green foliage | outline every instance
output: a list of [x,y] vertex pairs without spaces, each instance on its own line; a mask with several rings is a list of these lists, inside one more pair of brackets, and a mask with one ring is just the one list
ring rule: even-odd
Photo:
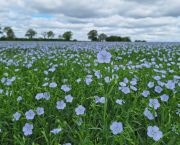
[[70,41],[72,37],[73,33],[70,31],[66,31],[68,32],[64,32],[63,37],[66,41]]
[[112,36],[110,36],[106,38],[106,41],[113,42],[131,42],[130,38],[128,37]]
[[97,41],[98,39],[98,34],[97,30],[93,30],[89,31],[90,32],[86,35],[88,35],[88,39],[90,39],[92,41]]
[[2,31],[1,25],[0,27],[0,34],[4,33]]
[[15,34],[12,28],[10,27],[4,27],[3,31],[4,31],[5,34],[6,32],[6,38],[9,39],[14,39],[15,38]]
[[55,35],[53,31],[48,31],[47,34],[48,39],[51,38],[53,38]]
[[135,42],[146,42],[146,40],[135,40]]
[[30,39],[31,39],[38,33],[36,31],[30,28],[31,29],[28,29],[25,35],[27,37]]
[[98,36],[98,40],[101,41],[105,41],[107,37],[107,35],[103,33],[102,33]]
[[[141,69],[132,69],[130,63],[134,66],[139,65],[142,61],[158,63],[159,67],[162,63],[162,69],[167,70],[174,70],[173,74],[167,71],[166,77],[160,81],[164,81],[173,79],[173,75],[180,75],[178,65],[179,51],[180,47],[171,47],[171,51],[158,48],[148,49],[143,46],[135,47],[129,45],[126,47],[118,46],[118,50],[113,48],[108,51],[112,54],[112,63],[106,64],[99,64],[95,63],[96,57],[95,49],[89,50],[81,49],[78,51],[65,47],[56,48],[51,46],[48,50],[40,49],[43,47],[38,47],[29,49],[15,48],[8,48],[0,53],[0,57],[3,61],[0,62],[0,79],[4,77],[10,78],[16,75],[16,79],[11,86],[6,86],[0,81],[0,86],[4,91],[0,96],[0,129],[3,129],[0,133],[0,145],[58,145],[69,142],[73,145],[167,145],[179,145],[180,141],[179,134],[180,134],[179,115],[176,114],[177,108],[177,103],[180,103],[180,99],[179,92],[175,93],[171,90],[164,88],[163,93],[170,95],[169,102],[160,102],[160,94],[155,93],[153,88],[149,90],[151,95],[146,98],[141,95],[142,91],[147,89],[147,82],[153,81],[153,76],[162,74],[156,72],[151,68],[142,67]],[[153,120],[148,120],[143,114],[144,110],[148,105],[150,98],[158,98],[161,105],[157,112],[157,117]],[[137,86],[138,91],[131,91],[131,93],[126,95],[119,90],[119,83],[126,77],[130,80],[133,78],[139,78]],[[163,133],[163,138],[156,142],[147,136],[147,127],[150,125],[157,125]],[[27,120],[25,117],[25,112],[30,109],[36,110],[37,107],[44,107],[45,114],[41,116],[36,115],[34,120]],[[113,121],[122,121],[124,129],[122,133],[117,135],[113,135],[110,130],[110,125]],[[65,110],[56,110],[56,102],[59,100],[64,100],[65,96],[71,94],[74,98],[72,103],[67,103]],[[34,124],[33,134],[27,137],[23,135],[22,128],[26,122]],[[49,92],[51,97],[50,100],[35,100],[36,93]],[[75,107],[82,103],[86,108],[86,113],[80,117],[75,114]],[[95,103],[95,96],[104,96],[107,100],[104,105]],[[72,90],[68,93],[63,92],[60,88],[62,84],[71,84]],[[86,85],[84,80],[88,74],[93,74],[93,81],[91,85]],[[55,88],[45,87],[41,86],[46,82],[56,82],[58,86]],[[56,135],[49,132],[55,127],[61,127],[63,131]],[[22,117],[17,121],[12,121],[13,115],[17,111],[21,113]],[[94,75],[94,70],[99,70],[103,76],[98,80]],[[116,99],[121,99],[126,102],[121,105],[116,103]],[[112,79],[110,83],[106,83],[104,78],[108,76]],[[172,59],[166,59],[166,61],[160,61],[161,58],[167,58],[172,55]],[[16,101],[18,96],[22,96],[23,100],[20,102]],[[26,65],[32,62],[32,67],[27,68]],[[54,72],[50,71],[49,68],[56,68]],[[75,81],[79,78],[83,79],[78,83]],[[113,78],[112,75],[117,75],[119,78]],[[12,91],[12,95],[5,94]],[[123,69],[119,66],[128,66]],[[180,86],[177,86],[177,91],[180,90]],[[48,70],[48,75],[43,72]],[[4,62],[10,63],[6,66]],[[119,69],[114,69],[116,65]],[[171,66],[167,66],[168,62]],[[82,121],[81,125],[78,124]]]

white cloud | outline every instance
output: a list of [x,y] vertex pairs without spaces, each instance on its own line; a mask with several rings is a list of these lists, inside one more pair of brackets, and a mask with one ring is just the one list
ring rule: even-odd
[[150,41],[178,41],[178,36],[180,39],[180,1],[174,0],[150,0],[99,0],[101,1],[93,0],[79,0],[77,3],[77,0],[11,0],[7,0],[0,3],[0,25],[5,26],[12,26],[17,36],[22,37],[28,28],[33,28],[38,31],[39,34],[44,31],[53,30],[58,35],[63,33],[64,31],[71,30],[74,32],[74,38],[82,40],[87,40],[87,34],[89,30],[93,29],[97,29],[99,33],[103,32],[112,35],[116,35],[129,36],[135,39],[146,39]]

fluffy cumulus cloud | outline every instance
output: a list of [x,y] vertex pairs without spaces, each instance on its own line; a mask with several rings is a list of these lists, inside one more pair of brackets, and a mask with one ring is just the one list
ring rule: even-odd
[[72,30],[74,34],[73,37],[80,40],[87,40],[87,34],[89,30],[93,29],[97,29],[99,33],[103,32],[109,35],[113,35],[130,36],[133,40],[138,39],[144,39],[150,41],[178,41],[178,38],[180,38],[180,1],[174,0],[106,0],[99,0],[101,1],[93,0],[42,0],[8,0],[0,2],[0,26],[12,26],[15,32],[18,37],[22,37],[28,28],[33,28],[38,32],[39,36],[44,31],[53,30],[57,36],[68,30]]

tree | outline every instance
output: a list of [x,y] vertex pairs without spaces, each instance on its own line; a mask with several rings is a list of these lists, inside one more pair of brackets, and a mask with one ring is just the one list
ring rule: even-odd
[[110,36],[106,38],[106,41],[115,42],[131,42],[131,39],[128,37],[112,36]]
[[90,39],[92,41],[97,41],[98,40],[97,36],[98,38],[98,34],[97,30],[93,30],[89,31],[88,35],[88,39]]
[[106,38],[106,41],[114,42],[115,40],[115,42],[118,41],[122,41],[122,38],[119,36],[110,36]]
[[4,33],[2,31],[1,25],[0,27],[0,34]]
[[125,42],[131,42],[131,39],[128,37],[122,37],[122,41]]
[[145,40],[135,40],[135,42],[148,42]]
[[55,35],[53,31],[48,31],[47,34],[48,39],[51,38],[53,38]]
[[70,31],[66,31],[68,32],[64,32],[63,37],[66,41],[70,41],[72,37],[73,33]]
[[102,33],[98,36],[98,40],[101,41],[105,41],[107,37],[107,35],[103,33]]
[[6,33],[6,38],[10,39],[14,39],[15,38],[15,34],[12,28],[10,27],[4,27],[3,32]]
[[28,29],[25,35],[27,37],[30,39],[31,39],[38,33],[36,31],[32,29]]
[[42,32],[41,35],[42,35],[45,40],[47,36],[47,32]]

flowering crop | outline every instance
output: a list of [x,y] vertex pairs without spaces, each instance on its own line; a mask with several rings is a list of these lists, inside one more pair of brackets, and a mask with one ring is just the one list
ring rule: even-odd
[[116,145],[120,144],[135,145],[144,144],[142,145],[180,144],[180,43],[111,43],[65,42],[0,42],[0,144],[12,144],[33,145],[49,144],[76,145],[80,144],[85,145]]

